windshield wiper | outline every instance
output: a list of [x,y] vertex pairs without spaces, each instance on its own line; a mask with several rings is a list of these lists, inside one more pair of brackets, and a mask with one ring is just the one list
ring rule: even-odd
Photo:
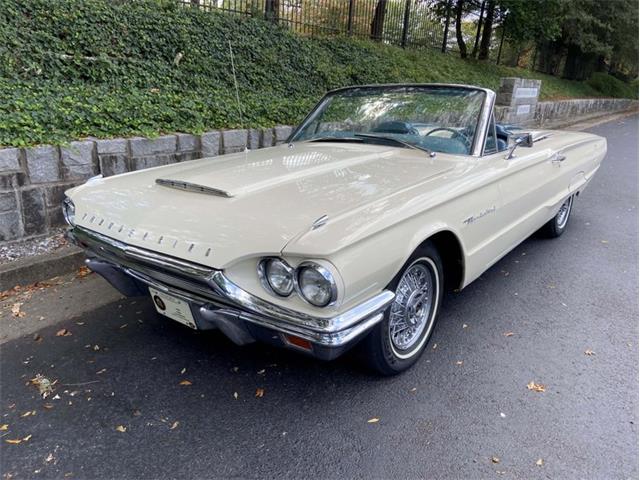
[[362,142],[362,139],[353,137],[338,137],[326,136],[324,137],[319,137],[308,140],[310,142],[338,142],[342,141],[347,142]]
[[365,133],[357,133],[353,135],[358,138],[369,138],[373,139],[386,141],[409,148],[423,151],[427,153],[432,157],[435,156],[435,153],[428,149],[411,143],[400,140],[396,138],[382,135],[378,135]]

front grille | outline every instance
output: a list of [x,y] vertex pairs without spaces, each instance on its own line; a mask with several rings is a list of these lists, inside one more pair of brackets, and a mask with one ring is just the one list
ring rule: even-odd
[[226,303],[224,297],[214,290],[211,280],[216,270],[211,268],[195,264],[122,243],[118,241],[92,231],[76,227],[73,233],[75,238],[81,245],[100,258],[125,269],[130,270],[163,285],[219,302]]

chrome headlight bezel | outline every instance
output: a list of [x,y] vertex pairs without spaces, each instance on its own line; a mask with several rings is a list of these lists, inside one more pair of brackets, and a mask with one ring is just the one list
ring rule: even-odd
[[[258,275],[261,283],[266,290],[276,296],[285,298],[290,296],[295,290],[295,270],[282,259],[277,257],[266,257],[261,260],[258,265]],[[278,291],[278,288],[274,286],[269,276],[269,264],[272,262],[277,262],[291,278],[291,288],[284,291]]]
[[[331,305],[335,303],[337,299],[338,291],[337,284],[333,275],[328,269],[314,262],[306,261],[298,265],[296,271],[295,280],[296,290],[299,296],[306,302],[313,306],[323,308]],[[320,275],[326,283],[330,293],[326,302],[322,303],[316,303],[305,295],[303,290],[304,286],[300,280],[301,275],[308,269],[311,269]]]
[[[295,292],[300,299],[306,303],[315,307],[322,308],[335,304],[338,298],[338,286],[334,275],[330,269],[318,263],[311,261],[304,261],[300,263],[295,267],[290,266],[285,260],[279,257],[272,256],[260,259],[258,263],[258,276],[261,284],[268,293],[280,298],[285,298],[289,297]],[[320,275],[330,293],[327,301],[323,303],[314,302],[312,299],[305,296],[300,280],[301,275],[306,269],[311,269]],[[291,276],[293,288],[289,291],[278,291],[270,280],[268,269],[270,262],[277,262]]]
[[66,197],[63,202],[62,206],[62,210],[63,214],[65,220],[70,226],[75,227],[76,223],[75,222],[75,205],[73,201],[68,197]]

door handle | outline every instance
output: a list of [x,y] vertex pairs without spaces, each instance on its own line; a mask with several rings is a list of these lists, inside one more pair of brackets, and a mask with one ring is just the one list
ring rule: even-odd
[[566,155],[561,154],[557,153],[552,160],[552,163],[554,163],[558,164],[566,160]]

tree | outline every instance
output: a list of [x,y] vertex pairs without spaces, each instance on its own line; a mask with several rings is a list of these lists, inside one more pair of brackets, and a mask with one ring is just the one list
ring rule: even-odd
[[486,0],[482,0],[480,11],[477,24],[477,28],[475,38],[473,49],[471,54],[472,58],[477,58],[480,37],[483,19],[484,12],[486,3]]
[[387,0],[378,0],[374,13],[374,16],[371,24],[371,28],[370,37],[377,41],[381,41],[382,39],[386,9]]
[[484,22],[480,45],[479,49],[478,60],[487,60],[489,57],[489,52],[493,30],[493,24],[496,5],[495,0],[488,0],[487,7],[486,16]]
[[465,41],[462,34],[462,27],[463,9],[465,0],[457,0],[456,7],[456,19],[455,26],[456,38],[460,53],[460,57],[464,59],[467,58],[467,49]]

